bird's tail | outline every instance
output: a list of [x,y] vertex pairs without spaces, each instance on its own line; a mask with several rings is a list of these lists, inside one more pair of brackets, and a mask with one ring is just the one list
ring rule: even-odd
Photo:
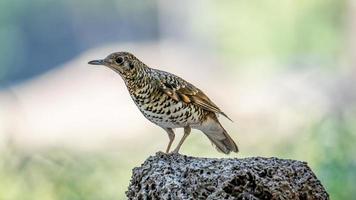
[[209,139],[216,148],[217,150],[226,154],[228,154],[232,151],[233,152],[238,152],[238,148],[236,144],[226,131],[219,122],[216,117],[210,118],[209,117],[202,123],[202,127],[201,130]]

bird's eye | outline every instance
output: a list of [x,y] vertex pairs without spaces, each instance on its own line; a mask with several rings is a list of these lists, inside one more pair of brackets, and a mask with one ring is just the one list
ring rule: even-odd
[[115,62],[118,64],[120,64],[125,60],[121,57],[117,57],[119,58],[116,58]]
[[131,62],[129,65],[130,70],[131,69],[135,68],[134,67],[134,66]]

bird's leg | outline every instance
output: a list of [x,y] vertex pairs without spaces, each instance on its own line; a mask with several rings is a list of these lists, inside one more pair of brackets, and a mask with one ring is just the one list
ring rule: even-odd
[[169,153],[170,148],[174,140],[175,136],[173,129],[169,128],[168,128],[166,129],[165,129],[167,133],[169,138],[169,142],[166,150],[166,153]]
[[173,153],[178,153],[180,149],[180,148],[184,142],[185,140],[189,135],[191,131],[191,129],[188,125],[187,127],[184,127],[184,134],[180,141],[179,142],[179,143],[175,149],[174,149]]

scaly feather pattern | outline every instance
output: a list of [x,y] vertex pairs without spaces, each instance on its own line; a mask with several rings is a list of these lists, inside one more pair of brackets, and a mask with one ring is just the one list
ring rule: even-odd
[[174,139],[174,128],[184,128],[184,135],[172,153],[178,153],[181,146],[190,133],[191,128],[197,129],[202,131],[216,147],[220,151],[227,154],[232,151],[237,153],[238,147],[217,119],[217,114],[220,114],[228,118],[225,113],[220,110],[217,105],[212,102],[202,91],[190,83],[179,77],[171,73],[151,68],[146,65],[129,52],[118,52],[109,55],[105,59],[89,61],[89,64],[98,65],[105,65],[120,75],[124,81],[131,97],[141,112],[148,120],[164,129],[167,133],[169,137],[169,143],[166,150],[167,154]]

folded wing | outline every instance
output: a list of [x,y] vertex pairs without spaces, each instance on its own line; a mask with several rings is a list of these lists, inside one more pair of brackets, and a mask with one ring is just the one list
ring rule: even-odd
[[220,114],[224,116],[228,119],[232,121],[229,117],[216,106],[202,91],[193,85],[181,78],[170,73],[162,71],[158,71],[160,72],[155,76],[156,78],[155,80],[159,87],[162,91],[173,99],[177,101],[181,101],[185,103],[191,103],[196,105],[200,107],[205,110]]

